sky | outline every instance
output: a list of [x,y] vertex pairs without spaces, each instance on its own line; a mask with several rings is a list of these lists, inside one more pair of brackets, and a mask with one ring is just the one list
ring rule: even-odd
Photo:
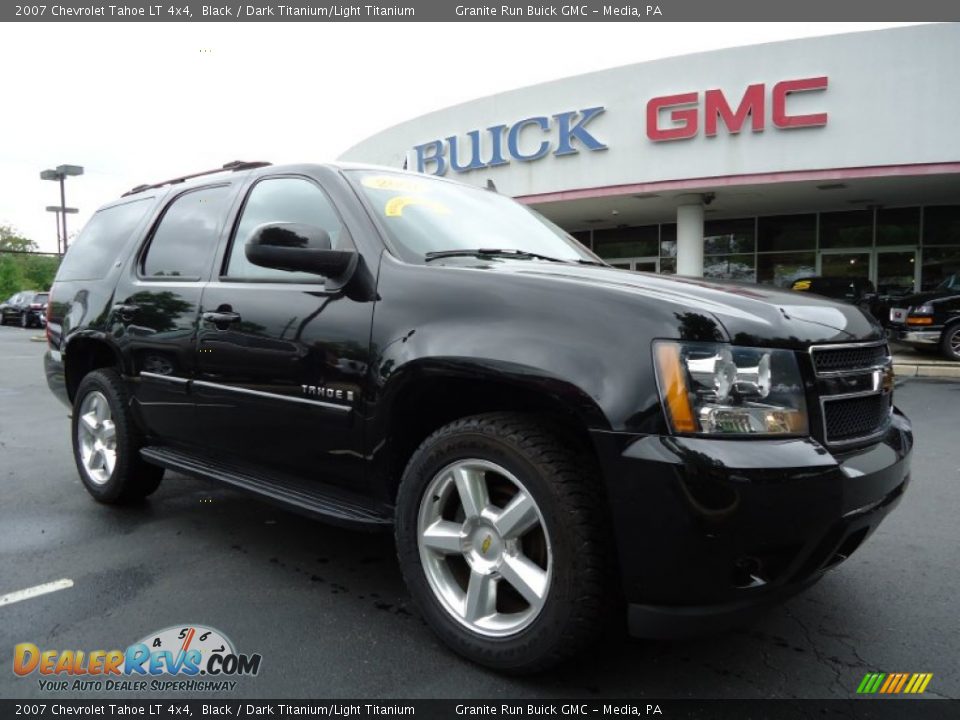
[[136,185],[216,167],[233,160],[268,160],[275,163],[331,161],[349,147],[387,127],[425,113],[482,96],[576,74],[675,55],[780,40],[891,27],[901,23],[729,23],[719,32],[717,23],[455,23],[225,24],[107,23],[0,24],[0,67],[4,67],[3,109],[0,113],[0,224],[9,224],[48,251],[56,250],[55,219],[44,207],[59,204],[59,184],[38,179],[41,170],[63,164],[84,165],[85,175],[67,180],[67,204],[80,212],[67,218],[69,234],[79,230],[97,208]]

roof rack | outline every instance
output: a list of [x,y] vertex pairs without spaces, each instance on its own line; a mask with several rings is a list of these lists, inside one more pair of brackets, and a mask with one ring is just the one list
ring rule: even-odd
[[230,171],[233,172],[252,169],[271,165],[271,162],[257,161],[248,162],[239,160],[226,163],[220,168],[208,170],[182,176],[152,184],[145,184],[139,185],[124,193],[121,197],[124,197],[150,189],[154,189],[169,185],[182,183],[187,180],[207,175]]

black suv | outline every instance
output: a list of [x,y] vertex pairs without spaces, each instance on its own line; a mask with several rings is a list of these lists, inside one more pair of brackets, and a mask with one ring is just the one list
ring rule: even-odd
[[875,313],[878,300],[878,295],[872,283],[865,278],[851,277],[830,277],[812,276],[795,280],[791,285],[792,290],[811,293],[857,305],[863,309]]
[[895,299],[887,317],[890,338],[918,349],[939,349],[947,359],[960,361],[960,273],[954,273],[946,277],[934,290]]
[[26,328],[35,326],[40,327],[45,324],[45,316],[48,300],[48,292],[22,291],[12,296],[0,305],[0,326],[12,322]]
[[82,482],[95,499],[108,504],[139,499],[156,490],[165,468],[217,480],[310,515],[352,527],[392,529],[408,587],[430,626],[457,652],[492,667],[517,672],[545,668],[599,636],[606,622],[625,617],[635,635],[666,636],[730,622],[809,585],[852,553],[898,502],[909,480],[911,424],[894,406],[891,361],[882,328],[857,307],[799,293],[613,270],[546,219],[498,193],[427,176],[359,166],[234,164],[215,174],[138,187],[96,213],[67,253],[52,291],[46,371],[51,389],[71,407],[74,455]]

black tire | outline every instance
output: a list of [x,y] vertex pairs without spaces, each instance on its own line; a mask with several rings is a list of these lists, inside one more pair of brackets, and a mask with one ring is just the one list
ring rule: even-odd
[[[164,469],[141,460],[139,450],[143,444],[143,439],[130,414],[128,396],[118,373],[112,369],[99,369],[91,372],[82,379],[75,396],[71,427],[74,457],[79,475],[88,492],[99,502],[109,504],[120,504],[139,500],[153,493],[160,486]],[[93,393],[99,393],[106,399],[115,431],[116,461],[107,479],[99,482],[95,481],[82,460],[78,428],[85,399]]]
[[[457,420],[432,433],[414,453],[402,477],[397,500],[395,532],[400,565],[409,589],[431,629],[452,649],[468,659],[497,670],[517,674],[543,671],[571,656],[601,636],[610,612],[612,594],[609,528],[592,459],[533,417],[509,413],[493,413]],[[479,459],[501,466],[521,481],[539,509],[553,557],[552,574],[542,607],[532,623],[511,635],[494,638],[472,630],[450,614],[432,590],[421,561],[417,530],[421,499],[434,477],[450,464],[464,459]]]
[[26,329],[30,327],[29,319],[27,314],[24,310],[20,317],[20,324],[22,328]]
[[960,323],[954,323],[944,329],[941,338],[941,343],[940,348],[943,355],[949,360],[960,361]]

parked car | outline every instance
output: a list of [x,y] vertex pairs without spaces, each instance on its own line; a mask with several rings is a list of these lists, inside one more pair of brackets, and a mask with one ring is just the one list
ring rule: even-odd
[[140,500],[155,491],[166,468],[220,481],[308,515],[355,528],[393,530],[402,573],[426,622],[455,652],[502,671],[527,672],[548,667],[601,637],[606,624],[625,618],[636,636],[661,637],[730,624],[807,587],[850,556],[898,503],[910,479],[911,424],[895,406],[891,358],[882,326],[859,308],[807,293],[616,270],[532,210],[492,191],[424,175],[350,165],[234,164],[221,171],[136,188],[96,213],[70,248],[52,290],[45,368],[49,386],[70,408],[74,460],[86,491],[103,504]]
[[934,290],[897,298],[887,317],[887,322],[891,339],[920,349],[939,349],[947,359],[960,361],[960,273],[953,273],[947,277]]
[[49,295],[45,292],[29,291],[21,291],[0,305],[0,324],[16,323],[25,328],[36,326],[41,327],[45,325],[45,314]]
[[856,305],[870,312],[875,312],[878,296],[872,282],[864,278],[848,277],[830,277],[812,276],[795,280],[790,287],[795,291],[809,292],[815,294]]

